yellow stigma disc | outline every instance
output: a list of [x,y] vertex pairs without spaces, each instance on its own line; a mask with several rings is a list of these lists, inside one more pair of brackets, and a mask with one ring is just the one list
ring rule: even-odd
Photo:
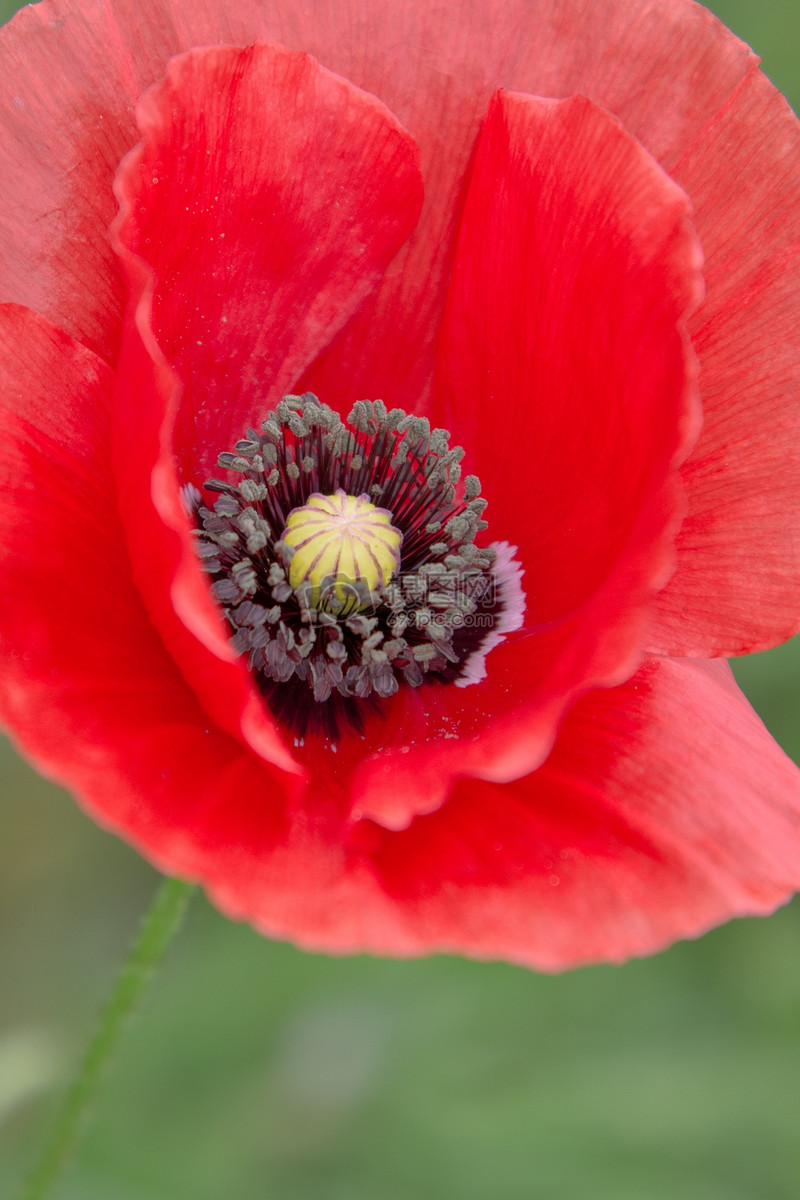
[[366,607],[356,585],[374,592],[385,586],[399,569],[402,533],[392,525],[392,512],[373,505],[366,494],[355,497],[339,489],[332,495],[312,494],[305,505],[290,511],[281,539],[294,552],[288,567],[288,581],[296,592],[305,585],[310,588],[309,601],[314,608],[344,613]]

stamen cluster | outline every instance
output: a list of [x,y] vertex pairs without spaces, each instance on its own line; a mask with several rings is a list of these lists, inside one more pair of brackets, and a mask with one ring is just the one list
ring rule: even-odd
[[[452,682],[460,676],[468,659],[491,632],[498,604],[492,574],[495,552],[474,546],[475,535],[486,526],[479,482],[474,475],[460,480],[463,449],[449,446],[449,433],[398,409],[388,411],[382,401],[356,403],[345,423],[335,411],[308,394],[285,397],[265,419],[259,432],[251,428],[231,453],[222,453],[218,461],[238,482],[209,479],[204,488],[219,495],[212,510],[195,487],[186,491],[196,521],[198,551],[231,628],[233,646],[247,658],[252,674],[275,714],[302,736],[310,730],[336,736],[342,716],[361,729],[364,700],[374,703],[395,693],[402,682],[416,688],[427,679]],[[294,589],[288,581],[293,550],[282,538],[290,515],[314,494],[331,495],[340,490],[388,509],[403,536],[400,572],[372,592],[364,580],[347,581],[359,604],[337,602],[342,580],[334,580],[323,605],[307,585]]]

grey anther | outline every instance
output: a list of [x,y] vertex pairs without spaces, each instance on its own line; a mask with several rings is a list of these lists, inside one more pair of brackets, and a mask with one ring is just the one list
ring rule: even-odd
[[267,619],[267,610],[261,605],[249,601],[245,601],[235,610],[233,615],[238,619],[240,624],[246,624],[252,626],[256,626],[263,625]]
[[181,490],[181,499],[184,510],[189,518],[193,517],[200,508],[202,504],[202,494],[194,484],[190,483],[183,486]]
[[256,527],[255,518],[255,511],[249,508],[244,510],[236,517],[235,522],[236,527],[243,533],[247,535],[255,531]]
[[243,498],[251,503],[265,499],[267,495],[267,488],[264,484],[251,479],[243,479],[239,486],[239,491]]
[[383,646],[383,650],[389,660],[393,660],[405,652],[408,652],[408,645],[402,637],[396,637],[384,642]]
[[[329,699],[333,689],[332,684],[327,675],[322,672],[312,673],[314,701],[321,703]],[[314,664],[312,664],[312,672],[314,668]]]
[[250,648],[249,635],[249,630],[245,629],[239,629],[230,640],[230,643],[236,653],[240,655],[244,653]]
[[364,698],[370,694],[372,690],[372,682],[370,678],[369,672],[366,666],[362,666],[354,669],[358,672],[355,683],[350,683],[354,695]]
[[436,655],[436,650],[430,642],[424,642],[412,648],[412,653],[414,660],[420,663],[426,663],[431,661]]
[[337,427],[327,434],[325,438],[325,450],[333,457],[338,457],[343,451],[347,436],[343,426]]
[[245,595],[254,595],[257,590],[257,579],[256,574],[249,560],[242,560],[241,562],[234,564],[231,570],[233,578],[238,586]]
[[397,430],[401,421],[405,415],[402,409],[396,408],[392,408],[387,414],[384,421],[384,430],[387,432]]
[[264,652],[267,668],[272,679],[278,682],[285,682],[289,680],[294,672],[294,665],[281,645],[277,638],[273,638],[267,645]]
[[469,534],[469,523],[465,518],[463,514],[459,514],[448,521],[445,527],[445,532],[455,541],[460,541]]
[[446,454],[449,443],[449,432],[441,428],[436,428],[431,432],[430,439],[430,451],[441,458]]
[[421,685],[424,679],[424,674],[417,662],[412,659],[402,671],[405,682],[415,688]]
[[365,432],[370,416],[370,412],[368,404],[363,401],[356,401],[348,416],[348,424],[357,431]]
[[392,467],[396,470],[406,462],[409,449],[409,445],[405,438],[397,443],[395,453],[391,463]]
[[302,439],[308,436],[310,429],[307,423],[297,414],[291,413],[288,418],[287,423],[289,429],[298,439]]
[[236,514],[240,511],[240,505],[238,500],[232,496],[228,495],[221,495],[214,504],[214,510],[217,515],[224,516],[232,516]]
[[360,614],[355,614],[347,619],[346,624],[347,628],[360,637],[365,638],[369,636],[377,624],[377,618],[368,618]]
[[376,693],[382,698],[386,698],[395,693],[398,689],[398,682],[389,664],[381,664],[374,670],[370,672],[372,685]]
[[242,594],[241,590],[233,580],[226,578],[213,582],[212,587],[215,595],[218,600],[224,603],[234,602],[240,599]]
[[297,631],[296,636],[296,643],[299,648],[303,647],[307,648],[313,646],[316,642],[316,631],[312,628],[306,626]]
[[279,626],[277,637],[280,644],[285,651],[289,652],[294,649],[295,641],[293,631],[282,621]]
[[249,645],[251,649],[261,649],[270,641],[270,633],[264,625],[249,629]]
[[442,640],[437,640],[435,644],[438,655],[439,654],[453,664],[459,663],[459,657],[449,640]]

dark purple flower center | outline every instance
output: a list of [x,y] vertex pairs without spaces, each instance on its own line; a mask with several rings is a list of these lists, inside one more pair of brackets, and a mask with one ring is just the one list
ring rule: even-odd
[[[246,657],[256,683],[276,717],[301,738],[314,733],[334,739],[345,723],[361,731],[366,714],[405,684],[415,688],[427,682],[467,684],[481,678],[483,657],[508,626],[508,603],[519,608],[519,573],[505,546],[478,548],[473,539],[486,525],[478,478],[461,476],[462,448],[450,446],[448,432],[378,401],[356,403],[346,422],[309,393],[287,397],[229,453],[220,454],[219,465],[239,477],[237,482],[206,481],[206,491],[219,494],[212,509],[191,484],[184,492],[197,526],[197,548],[232,633],[233,646]],[[503,571],[497,579],[498,551]]]

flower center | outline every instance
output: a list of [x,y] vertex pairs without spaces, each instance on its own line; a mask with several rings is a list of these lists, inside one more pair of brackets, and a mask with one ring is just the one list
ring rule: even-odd
[[315,608],[340,615],[368,608],[372,594],[378,595],[400,569],[400,549],[403,533],[391,524],[391,512],[371,504],[367,495],[351,496],[340,488],[331,497],[313,493],[306,504],[291,511],[280,541],[290,550],[288,580],[296,595],[305,586],[308,590],[308,602]]
[[283,399],[258,430],[250,429],[232,453],[221,453],[218,464],[237,482],[209,479],[204,489],[219,496],[211,509],[197,488],[189,484],[183,492],[197,528],[198,551],[232,633],[232,644],[246,658],[256,683],[276,716],[301,739],[312,733],[335,739],[344,723],[360,731],[368,714],[401,687],[436,682],[465,686],[482,678],[486,654],[507,632],[521,624],[524,608],[519,568],[505,542],[479,549],[474,537],[487,526],[477,477],[460,478],[463,449],[449,446],[449,433],[379,401],[356,403],[346,422],[309,393]]

